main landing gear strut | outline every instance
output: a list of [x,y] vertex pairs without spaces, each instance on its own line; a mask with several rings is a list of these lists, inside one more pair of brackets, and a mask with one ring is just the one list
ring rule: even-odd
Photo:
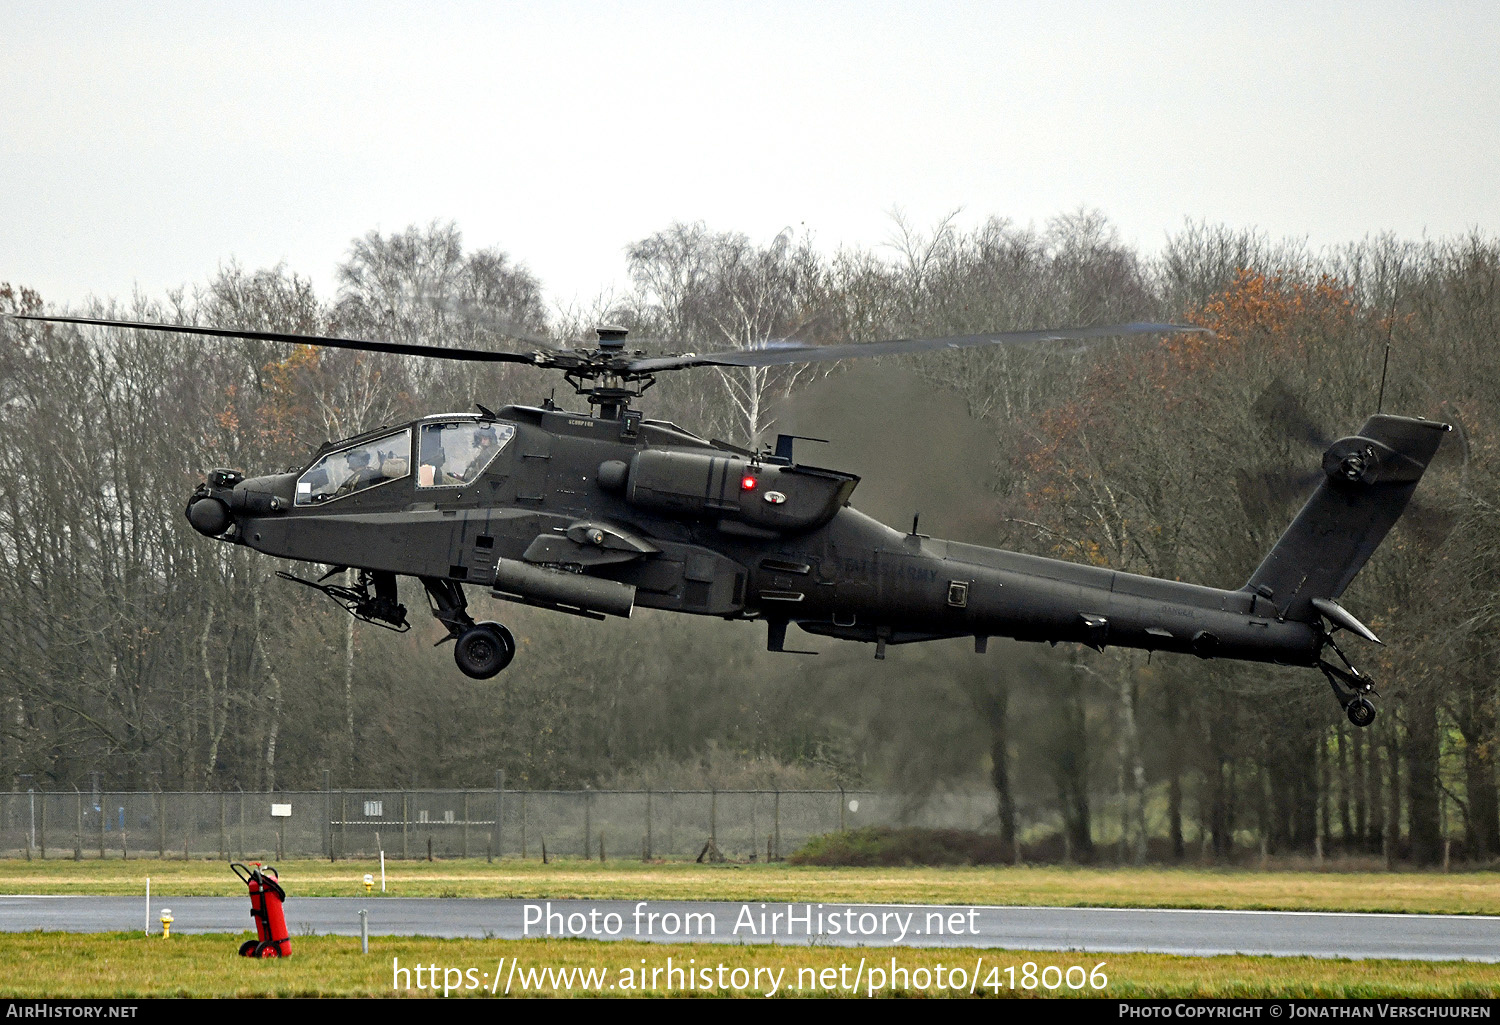
[[473,679],[490,679],[508,666],[514,657],[516,649],[514,638],[510,631],[500,623],[489,621],[476,623],[467,612],[467,600],[461,585],[446,579],[422,577],[421,581],[426,589],[433,616],[448,629],[449,634],[438,642],[455,641],[454,658],[459,670]]
[[1324,674],[1351,723],[1357,727],[1366,728],[1374,722],[1377,714],[1376,707],[1367,695],[1375,695],[1374,682],[1358,670],[1333,640],[1331,634],[1325,634],[1324,645],[1332,648],[1343,664],[1342,668],[1319,656],[1317,666]]

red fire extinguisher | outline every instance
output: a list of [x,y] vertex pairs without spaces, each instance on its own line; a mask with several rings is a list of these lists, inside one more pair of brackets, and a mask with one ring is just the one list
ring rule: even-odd
[[239,949],[240,956],[261,958],[286,957],[291,955],[289,937],[282,907],[287,895],[279,883],[279,875],[274,867],[252,863],[253,867],[231,862],[231,869],[247,884],[251,903],[251,915],[256,925],[257,939],[246,941]]

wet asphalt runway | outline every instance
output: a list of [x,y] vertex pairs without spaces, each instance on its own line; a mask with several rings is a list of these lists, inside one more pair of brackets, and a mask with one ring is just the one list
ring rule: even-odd
[[[369,934],[513,939],[548,935],[669,942],[768,943],[930,947],[959,946],[1056,951],[1117,952],[1143,951],[1198,956],[1232,953],[1339,958],[1500,961],[1500,917],[1013,907],[979,907],[654,901],[647,902],[385,897],[375,894],[367,898],[290,898],[284,907],[291,936],[318,934],[359,935],[359,909],[369,910]],[[147,908],[143,897],[55,896],[0,896],[0,932],[37,930],[83,932],[145,929]],[[248,898],[159,897],[152,900],[152,932],[161,931],[157,918],[164,907],[172,909],[174,931],[200,933],[252,931]]]

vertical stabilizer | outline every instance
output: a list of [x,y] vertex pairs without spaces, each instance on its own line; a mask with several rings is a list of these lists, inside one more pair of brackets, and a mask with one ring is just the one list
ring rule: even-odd
[[1337,440],[1323,455],[1324,480],[1244,587],[1273,601],[1285,619],[1311,621],[1319,616],[1312,599],[1337,599],[1401,515],[1450,424],[1379,414],[1370,417],[1357,435]]

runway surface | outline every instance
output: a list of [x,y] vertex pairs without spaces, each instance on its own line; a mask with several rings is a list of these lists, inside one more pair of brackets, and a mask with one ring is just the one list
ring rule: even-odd
[[[367,909],[370,934],[513,939],[548,935],[649,941],[941,947],[948,946],[1090,952],[1153,952],[1200,956],[1232,953],[1339,958],[1500,961],[1500,917],[1288,912],[815,904],[655,901],[609,901],[370,897],[297,898],[294,893],[284,907],[291,936],[318,934],[359,935],[359,909]],[[42,930],[80,932],[143,930],[147,923],[144,897],[52,896],[0,896],[0,931]],[[171,909],[176,933],[252,931],[248,898],[156,897],[151,906],[153,933],[163,907]]]

